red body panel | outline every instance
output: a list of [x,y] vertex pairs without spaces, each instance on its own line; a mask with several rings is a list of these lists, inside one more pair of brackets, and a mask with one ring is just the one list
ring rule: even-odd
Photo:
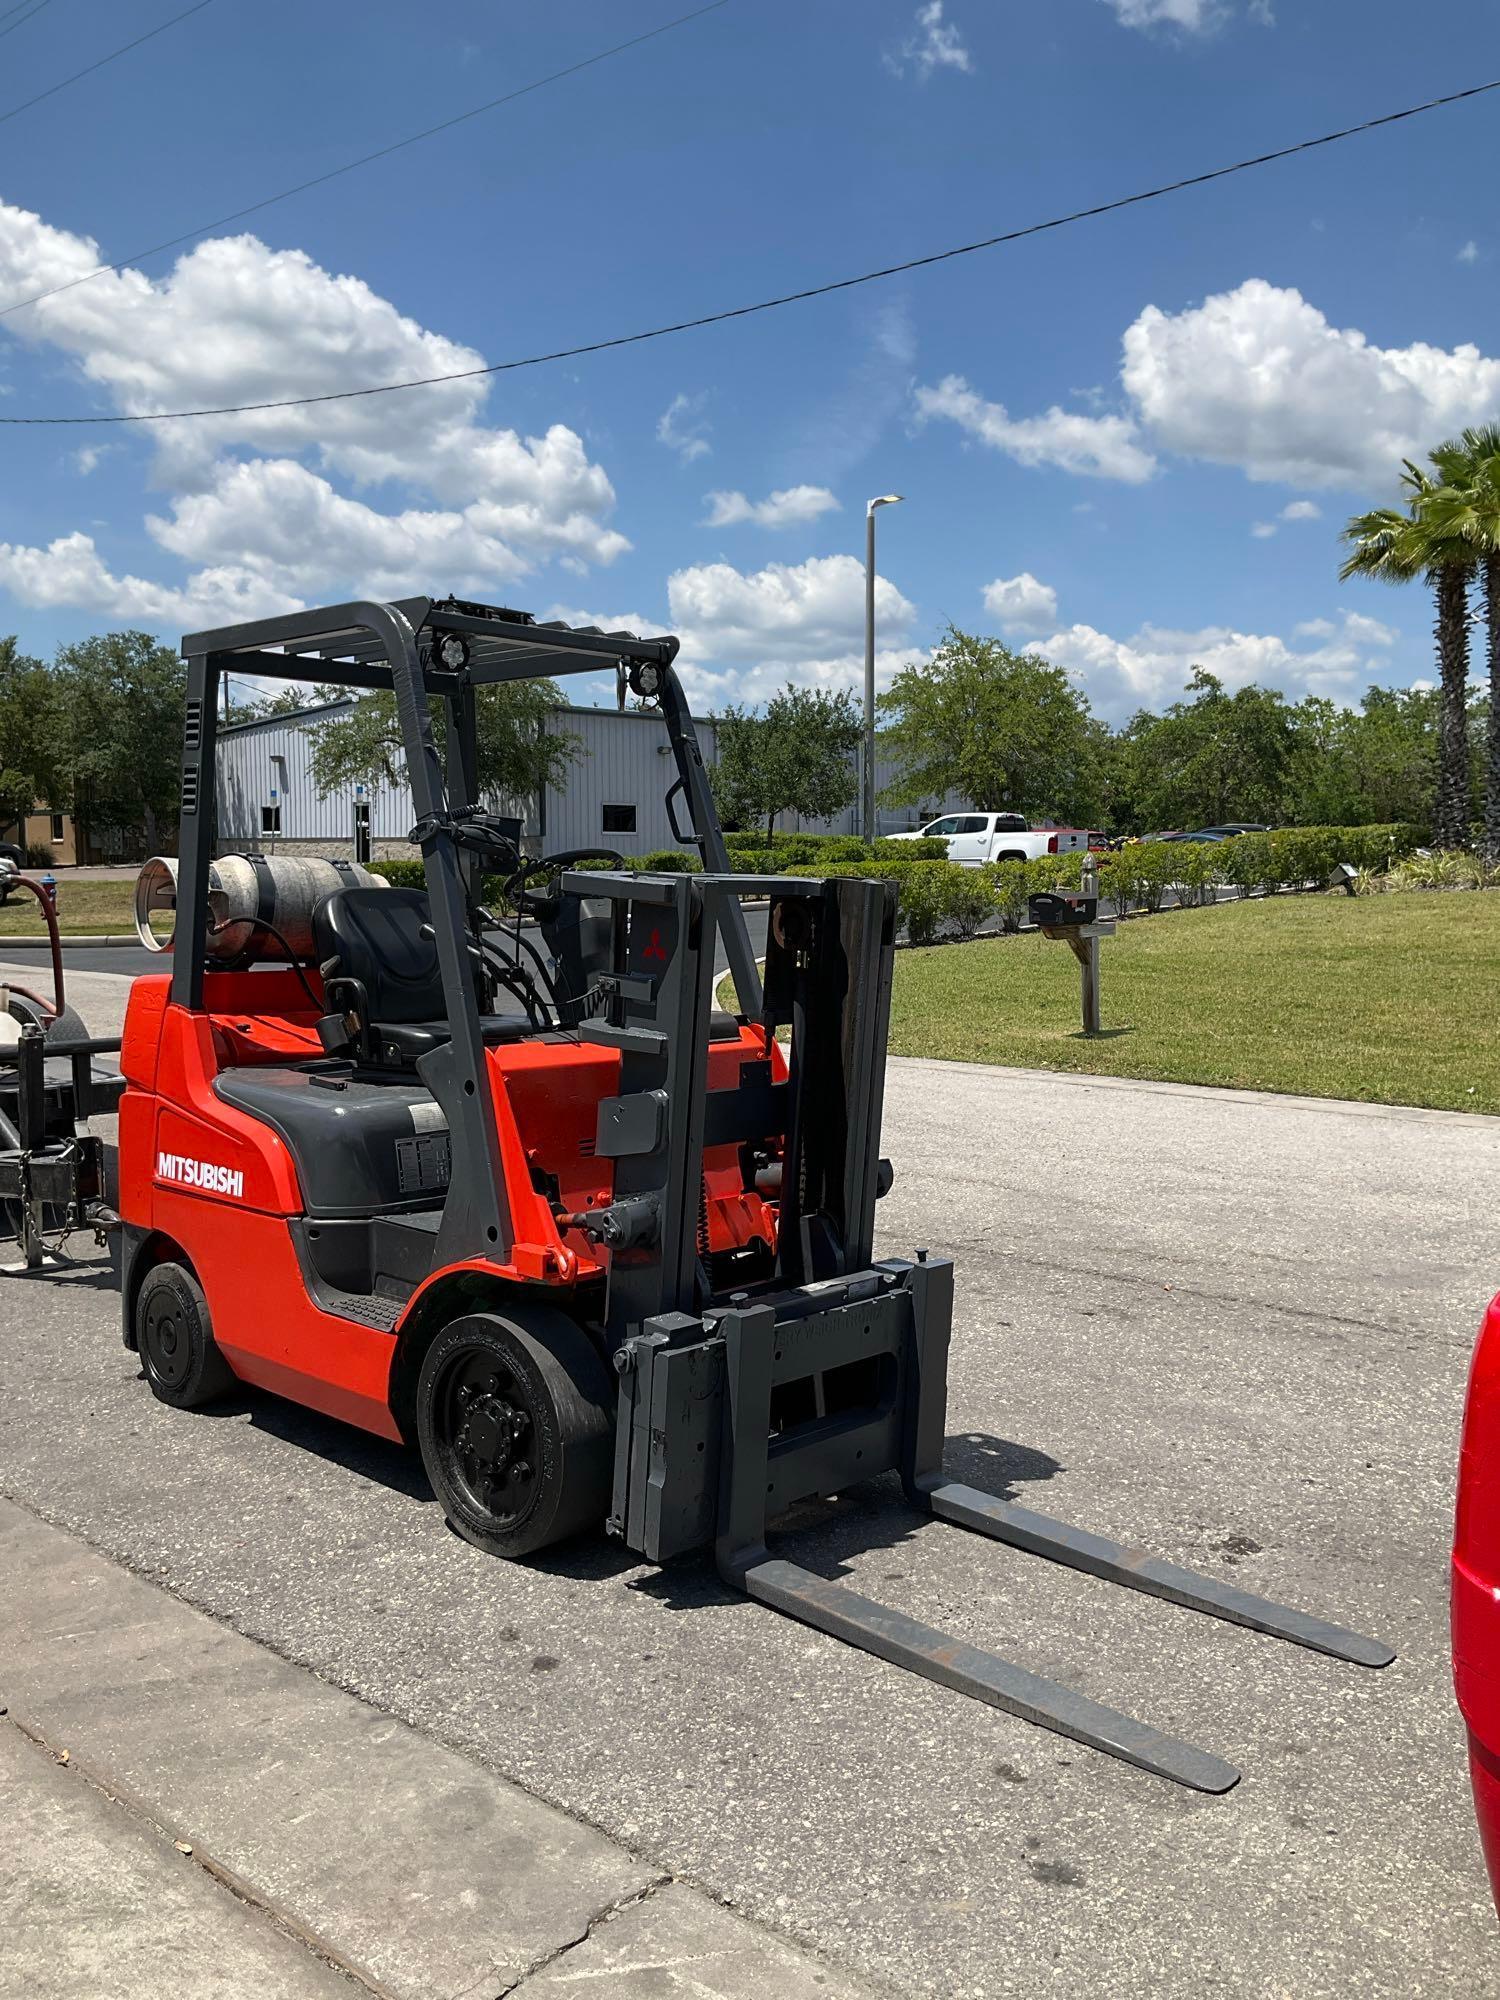
[[1461,1453],[1452,1580],[1452,1633],[1455,1688],[1469,1732],[1470,1762],[1478,1824],[1493,1886],[1500,1901],[1500,1300],[1498,1296],[1488,1310],[1472,1363]]
[[[163,1232],[187,1254],[205,1290],[216,1338],[237,1377],[384,1436],[400,1435],[390,1407],[390,1371],[398,1335],[323,1312],[307,1289],[287,1221],[305,1210],[293,1157],[272,1128],[219,1099],[212,1084],[225,1068],[301,1061],[322,1053],[308,996],[291,972],[208,973],[202,1014],[171,1005],[167,977],[138,978],[132,989],[121,1056],[128,1085],[120,1108],[121,1215],[132,1226]],[[593,1157],[598,1104],[619,1089],[619,1053],[571,1040],[508,1043],[486,1051],[514,1240],[509,1261],[480,1264],[501,1280],[571,1288],[602,1276],[609,1257],[579,1229],[559,1233],[549,1183],[564,1214],[606,1205],[613,1195],[613,1165]],[[744,1188],[738,1149],[731,1144],[705,1156],[709,1250],[717,1253],[761,1240],[774,1246],[775,1211]],[[737,1042],[713,1042],[709,1052],[709,1088],[733,1088],[743,1061],[766,1059],[762,1031],[746,1027]],[[433,1273],[406,1307],[404,1317],[447,1270]],[[773,1071],[785,1076],[784,1055],[773,1042]]]

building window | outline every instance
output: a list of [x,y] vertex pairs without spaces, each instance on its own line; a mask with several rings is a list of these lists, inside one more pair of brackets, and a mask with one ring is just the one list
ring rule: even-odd
[[51,813],[50,818],[50,838],[53,843],[61,843],[65,838],[64,815],[60,813]]
[[274,835],[281,833],[281,810],[280,803],[263,805],[261,814],[262,822],[261,833]]
[[604,804],[602,808],[602,830],[606,833],[636,833],[636,805]]

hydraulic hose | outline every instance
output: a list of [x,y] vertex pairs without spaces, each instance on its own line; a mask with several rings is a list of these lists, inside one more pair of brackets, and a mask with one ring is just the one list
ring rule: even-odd
[[[60,937],[55,909],[52,899],[38,883],[23,875],[18,875],[11,886],[28,890],[37,900],[41,907],[49,938],[52,964],[55,999],[52,1009],[55,1018],[61,1018],[65,1007],[64,973]],[[27,995],[28,998],[37,999],[36,995]]]

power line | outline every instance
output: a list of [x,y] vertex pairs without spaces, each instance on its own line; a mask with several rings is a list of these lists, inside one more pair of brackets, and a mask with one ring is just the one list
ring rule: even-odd
[[[4,15],[0,17],[0,39],[31,21],[52,1],[50,0],[21,0],[21,5],[12,8]],[[23,18],[17,20],[11,19],[14,15],[21,12],[24,6],[30,6],[31,11],[23,14]],[[8,20],[12,24],[8,26],[2,25]]]
[[25,101],[0,114],[0,125],[74,84],[156,37],[211,4],[214,0],[195,0],[195,4],[72,75]]
[[47,0],[17,0],[15,4],[6,9],[4,13],[0,13],[0,26],[10,20],[17,14],[25,12],[28,7],[35,9],[38,4],[47,4]]
[[101,264],[75,278],[0,308],[1,318],[72,289],[106,272],[116,272],[322,185],[592,67],[729,5],[731,0],[712,0],[703,6],[497,97],[220,217],[110,263]]
[[1500,90],[1500,78],[1294,144],[1057,217],[855,275],[759,301],[625,335],[614,336],[499,363],[405,381],[239,405],[214,406],[166,412],[54,417],[0,416],[0,426],[61,426],[134,424],[265,412],[377,396],[504,373],[620,348],[740,319],[873,283],[1113,213],[1326,146],[1445,107]]

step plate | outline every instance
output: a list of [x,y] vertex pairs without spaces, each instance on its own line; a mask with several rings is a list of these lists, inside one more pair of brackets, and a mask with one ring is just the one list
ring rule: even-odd
[[926,1498],[936,1516],[998,1540],[1105,1579],[1370,1669],[1384,1668],[1396,1658],[1394,1651],[1382,1642],[1242,1590],[1223,1580],[1210,1577],[960,1484],[946,1482],[927,1490]]
[[751,1597],[891,1663],[1180,1785],[1214,1795],[1229,1791],[1241,1774],[1230,1764],[992,1654],[972,1646],[791,1563],[773,1558],[748,1568],[741,1585]]

